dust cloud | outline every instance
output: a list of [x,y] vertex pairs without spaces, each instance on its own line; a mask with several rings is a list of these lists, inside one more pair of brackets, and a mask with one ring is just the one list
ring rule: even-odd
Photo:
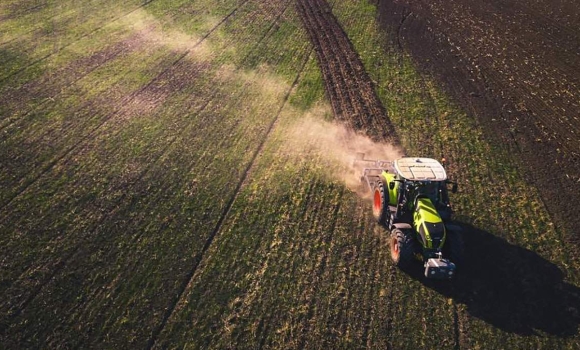
[[200,59],[208,59],[211,55],[211,51],[208,47],[206,42],[202,41],[200,36],[186,33],[180,30],[174,29],[169,25],[165,25],[154,16],[143,9],[138,9],[121,18],[120,24],[141,35],[145,42],[152,47],[161,47],[163,46],[176,51],[187,51]]
[[[355,160],[358,153],[364,153],[364,158],[371,160],[394,160],[403,156],[403,151],[399,148],[387,143],[378,143],[373,141],[368,137],[356,132],[344,125],[322,119],[321,115],[329,114],[328,108],[317,107],[290,127],[287,142],[291,152],[311,157],[314,161],[319,162],[336,170],[324,173],[330,175],[332,179],[342,182],[352,191],[364,196],[360,180],[361,172],[365,164],[355,164]],[[371,163],[365,166],[372,166]]]

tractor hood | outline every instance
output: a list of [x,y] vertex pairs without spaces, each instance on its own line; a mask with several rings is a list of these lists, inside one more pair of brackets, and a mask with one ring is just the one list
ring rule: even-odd
[[413,224],[415,229],[419,234],[423,247],[427,249],[435,249],[442,248],[445,240],[446,235],[445,226],[435,207],[430,199],[425,197],[418,197],[416,200]]

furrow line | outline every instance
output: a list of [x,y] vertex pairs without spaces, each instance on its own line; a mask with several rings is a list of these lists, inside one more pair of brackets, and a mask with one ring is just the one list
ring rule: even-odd
[[304,6],[301,1],[297,1],[296,5],[302,21],[315,50],[319,63],[319,67],[322,73],[324,79],[326,95],[332,107],[335,116],[340,119],[343,114],[342,107],[340,103],[341,99],[335,87],[337,84],[333,81],[334,77],[329,70],[330,68],[330,60],[322,49],[322,45],[314,28],[310,21],[310,17],[306,14]]
[[[39,295],[42,290],[67,264],[80,250],[84,246],[84,242],[83,239],[62,259],[56,264],[56,268],[39,285],[35,287],[32,293],[26,299],[17,310],[9,314],[8,319],[12,320],[22,313],[27,306]],[[139,183],[150,171],[154,166],[169,150],[173,144],[177,141],[178,137],[174,137],[164,148],[152,162],[148,163],[145,169],[128,185]],[[88,232],[93,232],[116,212],[112,211],[107,214],[103,215],[98,221]],[[207,107],[217,94],[215,91],[211,96],[200,108],[196,110],[196,114],[201,113]],[[115,202],[115,204],[122,203],[124,199],[128,196],[128,192],[124,192]],[[191,128],[184,128],[178,133],[179,137]]]
[[[60,161],[65,158],[77,148],[88,140],[93,136],[110,120],[116,115],[123,110],[124,106],[135,99],[138,95],[148,88],[162,76],[166,74],[170,69],[176,65],[187,56],[190,52],[196,48],[203,42],[220,26],[238,10],[242,6],[250,0],[244,0],[241,4],[234,9],[223,19],[208,31],[192,48],[185,51],[170,65],[156,76],[148,83],[139,89],[129,95],[121,105],[121,106],[104,118],[104,120],[91,130],[88,134],[83,137],[74,145],[70,147],[58,157],[45,166],[38,175],[26,182],[19,191],[18,191],[3,204],[0,207],[0,211],[2,211],[13,201],[22,194],[34,183],[51,169]],[[156,0],[149,0],[140,7],[144,6]]]
[[[332,9],[325,0],[298,0],[297,5],[303,22],[316,49],[319,65],[322,72],[326,90],[337,119],[347,121],[350,127],[355,130],[366,132],[370,137],[380,141],[388,140],[392,143],[398,144],[394,129],[381,102],[376,93],[372,82],[367,74],[361,61],[347,35],[336,18],[332,13]],[[340,113],[337,113],[337,106],[341,106]],[[335,97],[339,101],[332,101]]]
[[332,14],[332,9],[326,1],[312,0],[309,2],[312,12],[321,14],[321,16],[314,16],[322,33],[326,37],[333,54],[340,63],[340,71],[343,82],[343,87],[347,92],[349,99],[349,103],[354,111],[354,113],[350,118],[366,112],[362,110],[365,106],[361,106],[359,102],[360,95],[359,89],[352,85],[357,79],[350,57],[352,53],[352,49],[348,50],[350,44],[347,39],[347,45],[345,49],[345,41],[340,39],[346,35],[341,31],[337,36],[337,26],[340,30],[340,25]]
[[37,59],[4,77],[0,78],[0,84],[2,83],[11,77],[20,73],[28,68],[41,62],[48,58],[53,56],[62,51],[66,48],[83,39],[99,31],[110,24],[117,21],[146,6],[156,0],[147,0],[140,5],[133,9],[123,14],[92,30],[82,35],[75,40],[58,48],[58,50],[51,52],[51,53]]
[[333,23],[328,20],[328,14],[332,11],[327,3],[321,4],[315,0],[305,2],[308,6],[311,17],[315,22],[315,26],[319,29],[316,31],[321,37],[321,42],[325,44],[326,49],[330,51],[330,56],[335,58],[338,66],[336,72],[339,82],[339,90],[345,96],[341,103],[346,104],[347,114],[342,117],[351,124],[354,129],[358,129],[360,127],[353,122],[353,117],[361,113],[356,102],[357,97],[355,90],[350,87],[351,80],[349,78],[352,74],[348,61],[340,47],[341,44],[333,34],[332,27]]
[[[349,74],[345,79],[347,86],[354,95],[354,100],[351,102],[359,107],[356,108],[360,111],[357,116],[359,121],[353,119],[353,124],[358,125],[358,128],[370,134],[371,130],[375,132],[382,130],[383,134],[369,136],[377,137],[381,141],[391,138],[391,142],[395,142],[395,136],[394,128],[389,119],[386,111],[376,93],[373,84],[348,36],[336,18],[329,9],[326,16],[326,20],[338,45],[335,46],[343,53],[338,57],[343,57]],[[317,0],[320,8],[328,7],[325,1]]]
[[[313,12],[312,7],[309,2],[304,0],[299,3],[303,6],[305,19],[305,24],[311,35],[311,39],[317,50],[319,66],[323,74],[323,78],[327,94],[331,99],[334,95],[336,100],[331,100],[331,104],[338,107],[339,113],[335,113],[335,117],[340,121],[348,121],[349,116],[353,114],[352,106],[348,91],[344,89],[345,82],[339,55],[334,52],[334,47],[337,43],[332,43],[324,39],[333,39],[330,37],[324,38],[325,27],[319,25],[316,20],[317,14]],[[334,94],[328,93],[330,91],[334,92]]]
[[241,191],[242,186],[246,182],[251,171],[255,164],[258,157],[262,152],[267,140],[268,140],[285,106],[289,99],[290,95],[297,85],[300,77],[311,55],[311,52],[306,55],[301,67],[294,80],[291,86],[288,90],[280,107],[275,116],[269,125],[263,138],[255,151],[234,191],[234,193],[225,206],[216,225],[208,237],[200,253],[198,253],[194,259],[191,269],[187,275],[176,296],[167,309],[161,322],[158,327],[154,330],[151,337],[148,342],[147,349],[152,349],[155,345],[161,333],[181,300],[185,294],[187,287],[193,283],[195,275],[199,266],[203,260],[206,253],[221,230],[233,206]]

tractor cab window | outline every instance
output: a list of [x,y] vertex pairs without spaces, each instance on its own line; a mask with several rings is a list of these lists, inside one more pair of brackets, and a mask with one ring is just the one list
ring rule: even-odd
[[430,198],[433,203],[433,204],[437,204],[439,200],[439,182],[432,182],[428,181],[430,182],[422,182],[420,186],[418,188],[418,195],[422,195],[427,197]]

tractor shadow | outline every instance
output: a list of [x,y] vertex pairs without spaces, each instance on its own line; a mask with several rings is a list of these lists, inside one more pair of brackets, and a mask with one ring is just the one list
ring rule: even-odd
[[414,269],[405,272],[426,286],[466,306],[469,314],[505,331],[525,335],[536,335],[538,330],[556,336],[572,336],[577,333],[580,322],[580,288],[565,282],[563,273],[557,266],[532,251],[509,243],[489,233],[466,224],[462,224],[465,247],[465,256],[463,264],[458,267],[458,274],[454,281],[436,281],[424,279],[422,268]]

